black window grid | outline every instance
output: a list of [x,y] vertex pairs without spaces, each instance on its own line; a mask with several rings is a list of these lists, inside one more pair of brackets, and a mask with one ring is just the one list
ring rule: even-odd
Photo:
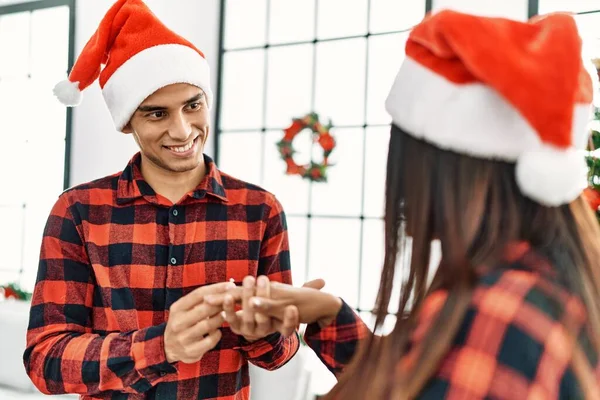
[[[266,117],[267,107],[264,105],[262,118],[263,126],[258,129],[254,128],[220,130],[220,118],[224,53],[237,52],[251,50],[264,49],[265,65],[264,70],[265,82],[267,82],[269,49],[306,44],[312,44],[313,57],[312,74],[311,79],[312,83],[310,108],[314,110],[315,106],[317,59],[317,44],[329,42],[362,38],[366,39],[366,54],[368,54],[370,43],[369,38],[408,32],[412,28],[381,32],[371,33],[370,18],[371,0],[368,0],[366,17],[367,23],[367,34],[343,36],[324,39],[317,39],[318,20],[318,0],[315,0],[313,40],[297,41],[273,44],[268,43],[269,31],[268,22],[265,32],[265,45],[228,49],[224,48],[226,8],[225,1],[221,2],[221,24],[219,54],[219,87],[218,102],[216,108],[216,124],[215,129],[216,135],[214,152],[216,162],[219,163],[220,148],[219,143],[219,136],[223,133],[229,134],[236,133],[242,134],[246,132],[261,132],[261,151],[264,153],[265,149],[266,132],[285,128],[266,127]],[[311,212],[313,182],[309,182],[308,193],[308,213],[287,213],[288,217],[295,218],[307,218],[306,249],[306,261],[310,252],[311,220],[316,218],[360,220],[359,239],[358,289],[357,306],[361,305],[361,285],[363,249],[364,225],[364,220],[382,220],[382,218],[364,215],[365,198],[363,190],[361,197],[361,215],[336,215],[316,214]],[[367,124],[367,105],[365,101],[363,112],[364,124],[356,125],[332,125],[335,129],[354,128],[362,128],[363,142],[363,161],[366,157],[366,128],[386,127],[390,124]],[[365,59],[365,97],[369,78],[368,55]],[[425,0],[425,13],[431,10],[433,0]],[[266,10],[267,14],[266,20],[269,21],[270,0],[267,0]],[[267,89],[265,84],[263,91],[263,104],[266,104]],[[365,163],[363,162],[362,178],[362,187],[365,183]],[[264,178],[264,165],[260,165],[261,182]],[[305,279],[308,279],[310,268],[306,264]],[[358,312],[367,311],[358,307],[354,307]],[[264,164],[264,154],[259,158]]]
[[[381,36],[409,32],[411,28],[384,32],[370,33],[370,18],[371,0],[368,0],[367,9],[367,34],[346,36],[323,39],[317,39],[318,19],[318,4],[319,0],[315,0],[314,25],[313,40],[309,40],[269,44],[269,20],[270,0],[266,0],[267,24],[265,31],[265,45],[251,46],[228,49],[224,47],[225,40],[226,18],[226,0],[221,1],[218,72],[218,90],[216,107],[214,152],[215,160],[218,164],[221,150],[219,140],[222,133],[231,134],[238,133],[261,132],[261,164],[260,168],[261,180],[264,180],[264,158],[266,131],[282,130],[286,127],[266,127],[266,120],[267,105],[266,98],[267,94],[266,85],[268,73],[268,49],[306,44],[313,44],[313,52],[311,104],[311,110],[315,108],[317,48],[318,43],[362,38],[366,39],[365,97],[369,82],[369,67],[368,58],[370,42],[368,38],[376,36]],[[263,126],[258,128],[254,127],[224,130],[220,128],[220,121],[222,102],[223,61],[225,53],[264,49],[265,62],[264,66],[263,111],[262,120]],[[357,298],[355,310],[359,312],[372,312],[372,310],[360,308],[361,300],[362,285],[361,280],[363,269],[363,256],[364,220],[382,220],[382,218],[364,215],[365,197],[363,189],[361,196],[361,215],[337,215],[315,214],[311,212],[312,198],[312,182],[309,182],[308,195],[308,205],[309,209],[307,213],[288,213],[288,217],[307,218],[306,249],[305,261],[308,265],[310,251],[311,219],[316,218],[360,220],[359,253]],[[363,154],[362,187],[364,188],[365,181],[366,133],[367,128],[386,127],[390,124],[367,124],[367,102],[365,101],[363,115],[365,123],[361,125],[333,125],[333,128],[363,128]],[[531,18],[539,13],[539,0],[528,0],[527,7],[528,17]],[[425,0],[425,14],[432,10],[433,0]],[[600,13],[600,9],[575,13],[581,15]],[[310,268],[306,264],[305,279],[308,279]]]

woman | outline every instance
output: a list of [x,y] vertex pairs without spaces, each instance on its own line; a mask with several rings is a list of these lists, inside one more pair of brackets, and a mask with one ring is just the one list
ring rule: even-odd
[[[371,334],[356,314],[342,301],[318,290],[323,282],[311,282],[308,288],[295,288],[259,279],[261,289],[255,293],[252,279],[226,296],[207,300],[216,303],[223,301],[227,319],[235,331],[248,315],[271,316],[269,328],[290,335],[297,323],[308,323],[306,341],[340,380],[327,399],[441,398],[552,399],[600,398],[600,228],[580,195],[586,183],[584,159],[575,149],[584,147],[592,93],[591,80],[581,62],[581,44],[573,18],[566,15],[551,15],[524,23],[445,11],[428,17],[412,31],[406,46],[406,58],[385,104],[393,120],[388,156],[385,217],[385,258],[376,305],[376,328],[381,327],[389,307],[396,264],[408,256],[409,274],[401,290],[398,319],[392,332],[384,338]],[[430,286],[428,280],[431,241],[440,240],[443,257]],[[244,310],[234,313],[234,301],[242,300]]]

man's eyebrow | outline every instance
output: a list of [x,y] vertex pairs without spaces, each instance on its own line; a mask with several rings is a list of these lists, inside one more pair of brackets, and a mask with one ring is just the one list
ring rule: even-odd
[[199,93],[193,97],[189,99],[185,102],[184,101],[184,105],[191,103],[200,101],[204,96],[204,94],[205,93],[201,92]]
[[[167,110],[167,107],[162,106],[150,105],[145,105],[138,107],[138,111],[144,112],[148,112],[163,111]],[[205,93],[201,92],[189,99],[184,102],[183,105],[186,105],[195,102],[200,101],[204,96],[204,94]]]
[[145,112],[163,111],[167,109],[166,107],[160,106],[149,105],[146,105],[138,107],[138,111]]

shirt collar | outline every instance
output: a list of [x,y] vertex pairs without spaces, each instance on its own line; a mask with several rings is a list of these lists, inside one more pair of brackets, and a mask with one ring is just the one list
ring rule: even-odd
[[[118,180],[117,195],[117,204],[124,204],[143,197],[150,202],[154,203],[158,203],[157,194],[147,182],[142,175],[141,170],[141,155],[138,151],[131,159],[122,173]],[[207,168],[206,175],[197,187],[187,195],[196,199],[203,199],[207,194],[224,202],[228,201],[221,174],[213,160],[208,156],[204,154],[204,161]]]

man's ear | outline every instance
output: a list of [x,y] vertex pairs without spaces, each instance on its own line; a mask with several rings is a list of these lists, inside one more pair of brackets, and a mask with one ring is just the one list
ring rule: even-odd
[[122,128],[121,132],[125,134],[129,134],[133,133],[133,129],[131,125],[131,122],[129,122]]

